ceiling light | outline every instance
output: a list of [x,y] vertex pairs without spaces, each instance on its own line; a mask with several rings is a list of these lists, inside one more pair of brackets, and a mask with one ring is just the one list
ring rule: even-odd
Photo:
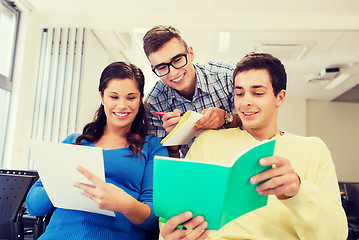
[[319,74],[319,76],[322,78],[330,79],[334,79],[340,75],[340,68],[338,67],[330,67],[323,69]]
[[323,78],[318,74],[309,74],[308,76],[307,74],[306,81],[310,84],[326,84],[330,82],[332,80],[328,78]]
[[337,86],[341,84],[349,78],[352,75],[347,73],[343,73],[339,75],[334,79],[327,85],[326,85],[324,89],[329,90],[336,88]]
[[294,42],[290,41],[271,41],[267,42],[255,42],[254,45],[254,52],[264,52],[269,53],[283,61],[299,61],[303,60],[310,50],[315,44],[315,42],[313,41],[305,41],[297,42],[299,41]]

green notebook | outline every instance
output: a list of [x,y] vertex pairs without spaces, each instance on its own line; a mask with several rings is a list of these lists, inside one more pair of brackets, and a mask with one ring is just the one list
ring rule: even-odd
[[184,159],[156,156],[154,164],[153,199],[154,211],[156,216],[168,219],[185,211],[192,211],[194,216],[198,215],[202,215],[208,223],[208,229],[213,230],[218,230],[227,223],[249,212],[264,206],[267,204],[268,196],[260,195],[255,189],[255,185],[250,184],[249,179],[256,174],[271,168],[271,166],[262,167],[258,161],[262,158],[272,156],[274,151],[275,144],[275,140],[270,140],[261,142],[261,143],[241,153],[234,158],[232,166],[228,166]]

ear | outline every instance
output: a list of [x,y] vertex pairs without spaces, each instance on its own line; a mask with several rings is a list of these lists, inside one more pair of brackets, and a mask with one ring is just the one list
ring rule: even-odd
[[190,45],[188,48],[188,54],[187,52],[188,60],[189,62],[193,62],[195,55],[194,57],[194,52],[192,47]]
[[276,99],[277,99],[276,107],[279,108],[283,103],[285,99],[286,94],[286,90],[284,90],[282,89],[277,95]]
[[101,99],[101,104],[104,105],[103,94],[100,90],[99,94]]

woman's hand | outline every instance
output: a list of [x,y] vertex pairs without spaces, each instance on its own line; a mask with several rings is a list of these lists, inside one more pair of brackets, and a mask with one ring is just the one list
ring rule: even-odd
[[103,209],[120,212],[128,218],[132,222],[135,224],[140,224],[144,222],[149,216],[151,212],[150,207],[146,204],[138,201],[130,195],[120,188],[112,184],[104,182],[82,167],[78,167],[77,170],[89,180],[94,186],[77,182],[73,185],[78,188],[83,190],[83,194],[94,201],[100,209]]
[[89,181],[95,185],[90,185],[82,183],[77,182],[73,184],[76,187],[83,190],[83,195],[93,200],[97,205],[100,209],[104,209],[112,211],[124,212],[127,205],[131,203],[132,197],[120,188],[112,184],[103,181],[99,179],[89,171],[82,167],[78,167],[77,170],[89,180]]

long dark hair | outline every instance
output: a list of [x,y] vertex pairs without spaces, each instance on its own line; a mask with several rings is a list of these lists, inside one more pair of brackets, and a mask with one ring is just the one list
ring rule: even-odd
[[[144,76],[141,70],[136,66],[132,64],[124,62],[114,62],[107,66],[103,71],[101,75],[98,90],[103,94],[109,83],[112,79],[124,79],[128,78],[136,81],[137,86],[142,98],[144,91]],[[138,112],[133,122],[129,133],[126,138],[130,148],[133,152],[130,156],[135,156],[139,151],[141,159],[142,153],[141,149],[143,148],[145,142],[145,138],[148,133],[148,125],[146,113],[143,102],[141,101]],[[82,140],[86,140],[91,142],[95,142],[99,140],[103,135],[107,120],[104,109],[104,106],[101,104],[95,115],[94,120],[86,125],[83,130],[83,133],[77,139],[75,144],[79,144],[80,146]]]

